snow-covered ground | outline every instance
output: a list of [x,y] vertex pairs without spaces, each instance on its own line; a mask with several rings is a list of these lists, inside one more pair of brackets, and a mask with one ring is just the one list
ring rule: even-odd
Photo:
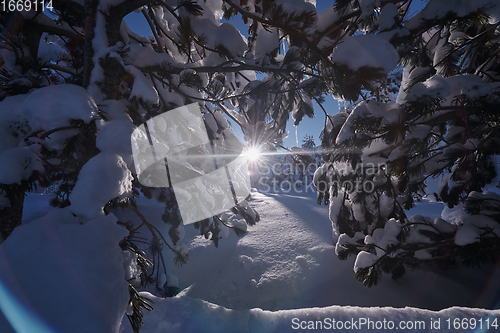
[[[171,259],[167,259],[170,273],[176,276],[183,291],[177,297],[164,299],[143,293],[154,302],[154,312],[145,312],[143,332],[284,332],[313,327],[327,329],[332,326],[343,332],[347,325],[360,332],[372,331],[368,319],[372,321],[374,331],[387,331],[393,321],[396,331],[440,331],[447,331],[448,325],[453,329],[455,318],[465,318],[469,328],[450,331],[470,332],[473,318],[478,329],[482,317],[482,331],[498,331],[494,326],[488,327],[496,319],[500,326],[500,310],[489,311],[484,309],[498,309],[500,297],[500,266],[489,265],[479,270],[457,268],[445,270],[432,266],[408,273],[396,282],[386,275],[380,284],[368,289],[354,279],[353,264],[355,257],[342,262],[336,257],[327,207],[316,205],[315,193],[260,193],[253,189],[251,205],[260,213],[261,221],[249,229],[245,237],[239,238],[233,233],[221,240],[218,248],[210,241],[198,235],[198,230],[187,225],[185,239],[189,247],[189,261],[182,267],[176,267]],[[105,327],[112,327],[124,301],[115,295],[124,287],[120,284],[98,286],[98,280],[93,280],[92,274],[76,276],[89,267],[95,269],[109,258],[97,258],[92,245],[107,247],[98,239],[86,248],[93,257],[86,257],[76,250],[93,231],[95,224],[89,222],[81,237],[75,237],[72,241],[64,240],[64,234],[73,232],[78,226],[67,225],[57,229],[63,240],[54,248],[44,243],[44,233],[50,234],[51,220],[56,217],[46,208],[46,196],[29,196],[25,213],[25,226],[18,228],[11,237],[31,235],[34,239],[25,239],[24,245],[9,246],[9,238],[0,248],[4,265],[0,265],[0,272],[4,282],[3,297],[6,289],[12,292],[8,302],[0,303],[3,312],[15,298],[28,305],[54,330],[49,332],[66,332],[71,327],[73,332],[100,332]],[[163,209],[157,202],[140,198],[139,207],[149,221],[159,221]],[[442,204],[423,201],[409,213],[436,217],[441,215]],[[51,251],[57,255],[53,261],[68,260],[74,265],[68,270],[59,264],[44,268],[40,261],[45,256],[50,256]],[[104,305],[113,313],[108,315],[108,323],[99,323],[100,318],[95,309]],[[110,294],[103,298],[82,292],[82,286],[95,293],[108,288]],[[103,232],[112,239],[119,237],[120,232],[108,225]],[[132,217],[121,210],[114,213],[121,220]],[[123,332],[132,332],[126,316],[123,320]],[[10,332],[5,321],[0,318],[0,332]],[[103,272],[107,276],[116,276],[116,267]],[[54,309],[66,311],[58,315],[49,315]],[[10,266],[10,281],[6,279],[6,266]],[[35,258],[26,261],[28,252]],[[111,249],[107,249],[111,256],[117,256]],[[409,326],[398,329],[400,324]]]
[[[434,267],[426,267],[423,271],[409,272],[400,280],[394,281],[386,275],[380,285],[368,289],[354,279],[353,264],[355,258],[340,262],[335,254],[327,206],[317,206],[314,193],[259,193],[254,190],[251,204],[261,214],[261,222],[250,228],[248,234],[240,239],[233,235],[227,239],[223,239],[216,250],[209,240],[196,236],[196,230],[185,238],[195,237],[189,244],[190,258],[186,266],[171,269],[179,279],[181,288],[186,288],[179,297],[172,299],[155,299],[156,311],[146,314],[144,332],[174,331],[183,332],[247,332],[280,332],[293,331],[302,321],[331,319],[348,320],[369,317],[373,320],[393,319],[395,323],[406,320],[423,320],[428,326],[420,331],[430,331],[430,322],[440,317],[443,324],[449,318],[463,317],[468,318],[486,316],[488,312],[468,308],[498,308],[500,297],[500,267],[488,267],[481,270],[472,270],[461,268],[446,270]],[[440,216],[443,204],[425,201],[418,204],[410,213],[435,217]],[[465,307],[445,310],[438,313],[419,309],[439,310],[456,306]],[[500,311],[493,311],[488,314],[500,318]],[[358,331],[368,331],[365,326]],[[328,329],[328,323],[324,323],[324,329]],[[441,329],[447,328],[442,324]]]
[[[479,270],[461,268],[445,270],[430,266],[421,271],[409,272],[400,280],[394,281],[388,276],[384,276],[381,284],[369,289],[354,279],[353,265],[355,257],[341,262],[336,256],[327,207],[316,205],[316,193],[260,193],[254,190],[251,204],[260,214],[261,222],[250,228],[246,235],[239,239],[233,234],[220,242],[219,248],[215,248],[211,241],[197,235],[197,229],[186,228],[186,240],[190,239],[188,264],[180,268],[172,264],[169,271],[178,277],[180,288],[184,290],[179,297],[172,299],[155,299],[156,310],[152,313],[146,313],[144,332],[158,332],[167,329],[180,332],[223,331],[237,331],[274,332],[293,331],[292,320],[295,316],[304,320],[321,320],[330,316],[347,319],[370,315],[372,319],[382,319],[415,320],[421,317],[428,322],[427,328],[421,331],[429,331],[431,318],[454,318],[459,315],[470,319],[473,314],[484,317],[484,312],[462,308],[435,313],[405,307],[439,310],[456,306],[471,308],[498,308],[500,297],[500,267],[489,266]],[[423,201],[408,213],[437,217],[441,215],[443,204]],[[161,211],[147,209],[151,219],[157,219]],[[495,311],[495,316],[500,317],[500,311]]]
[[[489,307],[493,305],[488,297],[500,290],[486,289],[485,297],[480,296],[490,276],[489,270],[476,271],[466,269],[445,271],[430,267],[425,271],[409,272],[400,280],[396,282],[386,275],[381,284],[372,288],[367,288],[355,280],[353,269],[354,257],[342,262],[336,256],[327,207],[317,205],[314,193],[294,194],[253,192],[252,204],[261,216],[261,222],[250,228],[247,234],[239,240],[233,233],[226,239],[221,240],[219,248],[215,248],[211,241],[199,236],[194,228],[186,228],[185,240],[191,238],[188,264],[180,268],[172,265],[171,272],[178,277],[181,289],[188,288],[187,296],[203,299],[233,309],[259,308],[273,310],[336,305],[383,306],[403,307],[410,306],[436,310],[456,305],[478,307]],[[428,203],[414,209],[412,213],[439,216],[442,204]],[[473,279],[479,279],[471,287],[466,285]],[[496,272],[496,279],[500,286],[500,272]]]

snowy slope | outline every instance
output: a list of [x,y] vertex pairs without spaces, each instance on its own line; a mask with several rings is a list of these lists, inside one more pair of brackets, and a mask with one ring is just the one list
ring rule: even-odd
[[124,279],[122,252],[117,243],[129,233],[125,228],[116,224],[116,218],[112,215],[82,224],[78,223],[67,209],[50,209],[44,216],[18,228],[0,245],[0,332],[37,333],[68,332],[117,332],[121,324],[121,320],[128,303],[128,285]]
[[[254,191],[252,203],[261,215],[261,222],[250,228],[248,234],[242,238],[231,237],[222,240],[217,250],[210,241],[197,237],[189,244],[190,257],[187,265],[181,268],[171,268],[179,279],[181,288],[187,288],[179,297],[172,299],[154,299],[156,311],[146,314],[144,332],[172,331],[177,332],[282,332],[293,331],[292,320],[295,316],[304,320],[322,320],[327,317],[348,320],[367,316],[373,319],[414,320],[420,319],[426,321],[428,326],[421,332],[429,332],[431,319],[441,318],[442,323],[448,318],[492,315],[500,318],[500,311],[486,312],[469,307],[498,308],[500,275],[499,267],[495,270],[491,267],[476,271],[464,269],[443,271],[437,268],[430,268],[425,271],[409,272],[400,280],[395,282],[386,276],[379,286],[367,289],[353,278],[353,258],[344,262],[339,261],[335,255],[327,209],[316,204],[314,194],[263,194]],[[439,215],[442,204],[424,203],[414,208],[413,213],[434,212],[434,217]],[[417,308],[438,310],[455,306],[467,307],[450,309],[439,312],[425,311]]]
[[[466,318],[467,323],[474,323],[477,329],[482,322],[483,329],[477,331],[486,332],[496,332],[496,328],[490,324],[500,317],[500,310],[493,311],[455,307],[437,312],[413,308],[396,309],[388,307],[377,307],[367,308],[343,306],[334,306],[319,308],[309,308],[290,310],[268,311],[257,308],[246,310],[232,310],[183,295],[174,298],[164,299],[156,298],[146,294],[155,301],[155,312],[145,314],[146,323],[140,332],[145,333],[169,332],[174,333],[223,332],[233,333],[256,332],[254,333],[273,332],[313,331],[366,332],[470,332],[470,329],[454,329],[452,325],[462,325],[453,320]],[[126,328],[124,332],[129,332]]]
[[[143,293],[154,301],[155,311],[145,314],[143,332],[287,332],[316,319],[328,327],[334,320],[348,321],[369,318],[373,321],[386,319],[394,322],[422,320],[427,326],[415,332],[429,332],[431,322],[440,319],[442,332],[448,318],[472,318],[492,321],[496,317],[500,322],[500,311],[486,311],[479,308],[498,309],[500,297],[500,267],[489,266],[477,271],[461,268],[446,270],[431,267],[415,272],[408,272],[402,279],[395,282],[385,275],[380,285],[367,289],[353,278],[353,257],[344,262],[336,258],[327,206],[317,206],[314,193],[260,193],[253,190],[251,203],[261,215],[261,219],[242,239],[231,233],[215,248],[212,242],[197,235],[197,229],[187,226],[185,239],[190,249],[188,263],[182,267],[175,267],[168,252],[169,272],[177,276],[182,293],[177,297],[162,299]],[[120,249],[114,245],[124,232],[109,224],[108,217],[81,225],[72,223],[56,225],[52,222],[65,217],[46,207],[48,195],[29,196],[25,210],[25,222],[0,247],[1,258],[0,271],[5,286],[12,294],[2,304],[2,312],[9,308],[15,298],[28,305],[31,313],[37,313],[49,327],[61,332],[117,332],[116,319],[123,315],[127,292],[124,284],[110,284],[96,279],[98,267],[109,267],[101,273],[109,281],[118,281],[123,274],[118,266],[110,264],[120,258]],[[93,306],[81,291],[81,284],[91,286],[102,304],[114,304],[107,316],[113,321],[105,323]],[[161,227],[162,206],[140,197],[139,208],[149,220]],[[80,276],[79,284],[74,284],[58,261],[64,253]],[[423,202],[412,212],[434,217],[439,216],[440,204]],[[55,235],[63,241],[55,253],[49,242]],[[115,211],[119,220],[134,218],[123,211]],[[122,321],[124,333],[132,332],[126,316]],[[10,332],[7,323],[0,318],[0,332]],[[114,258],[97,255],[98,248],[113,254]],[[96,241],[84,243],[91,233]],[[367,332],[366,327],[354,331]],[[423,309],[445,310],[438,312]],[[18,332],[34,332],[30,329]]]
[[[437,310],[454,306],[492,308],[498,305],[499,293],[500,269],[492,271],[492,267],[477,271],[464,269],[443,271],[438,268],[415,272],[408,272],[401,280],[394,282],[387,276],[379,286],[367,289],[354,279],[352,270],[354,257],[344,262],[339,261],[335,255],[330,224],[326,207],[316,205],[314,193],[300,194],[271,193],[265,194],[254,192],[252,204],[261,214],[261,222],[250,228],[248,234],[240,239],[233,235],[222,240],[217,250],[211,242],[195,235],[197,231],[187,228],[186,238],[195,237],[189,244],[190,254],[188,264],[180,268],[172,266],[171,270],[179,279],[179,286],[186,289],[179,298],[162,300],[155,299],[155,312],[146,314],[144,332],[157,332],[167,328],[174,331],[190,332],[205,331],[277,331],[291,331],[291,321],[293,317],[321,319],[330,316],[349,318],[358,318],[369,313],[376,319],[381,317],[408,319],[438,317],[437,313],[415,309],[394,310],[390,308],[380,309],[375,307],[386,306],[399,308],[410,307]],[[443,204],[424,202],[413,209],[411,213],[435,216],[440,216]],[[479,310],[460,308],[438,313],[444,319],[456,316],[461,313],[468,318]],[[363,308],[349,307],[330,307],[334,305],[363,306]],[[150,217],[154,218],[153,210],[149,209]],[[296,311],[282,309],[302,309]]]
[[[331,228],[326,207],[316,205],[314,193],[296,194],[273,193],[265,194],[253,192],[254,199],[251,203],[261,215],[261,222],[250,228],[248,233],[241,240],[231,233],[230,237],[221,240],[219,248],[215,248],[212,242],[196,235],[197,230],[186,228],[185,240],[195,237],[189,244],[189,264],[179,268],[172,265],[170,272],[178,276],[180,289],[190,287],[186,294],[191,297],[199,298],[234,309],[246,309],[256,307],[272,310],[334,305],[387,306],[399,307],[410,306],[436,310],[452,306],[492,307],[494,295],[499,301],[500,269],[492,276],[489,268],[477,271],[462,268],[444,271],[430,266],[428,271],[409,272],[400,280],[395,282],[385,275],[381,284],[370,289],[366,288],[354,279],[353,264],[355,257],[345,261],[339,261],[335,254]],[[498,283],[488,286],[488,278]],[[421,209],[427,212],[429,204],[424,204]],[[468,286],[471,281],[476,281],[472,286]],[[417,208],[413,213],[420,213]]]

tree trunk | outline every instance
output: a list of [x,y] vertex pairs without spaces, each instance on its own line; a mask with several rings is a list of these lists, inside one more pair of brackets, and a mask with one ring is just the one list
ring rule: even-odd
[[0,243],[2,243],[12,232],[17,226],[21,225],[24,202],[24,192],[18,191],[13,197],[13,201],[11,198],[11,203],[10,207],[6,207],[0,210]]
[[95,35],[94,31],[96,23],[96,19],[97,7],[99,3],[97,0],[85,0],[85,13],[86,17],[85,22],[84,59],[84,64],[83,87],[87,88],[90,83],[90,78],[92,70],[94,66],[93,61],[94,52],[92,44],[92,41]]

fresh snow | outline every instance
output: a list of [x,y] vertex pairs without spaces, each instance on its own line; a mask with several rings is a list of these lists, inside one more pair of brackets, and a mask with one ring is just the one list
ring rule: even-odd
[[92,119],[96,118],[98,110],[95,102],[91,95],[82,87],[70,84],[63,84],[65,85],[49,86],[35,90],[26,97],[23,106],[25,110],[25,115],[29,120],[30,127],[33,131],[42,130],[48,131],[60,127],[69,126],[72,119],[81,120],[87,123]]
[[[481,309],[470,309],[455,307],[437,312],[408,307],[402,308],[380,307],[333,306],[272,311],[264,310],[257,308],[245,310],[235,310],[226,308],[187,296],[183,293],[175,298],[163,299],[155,297],[148,293],[141,294],[154,301],[156,310],[151,313],[146,313],[146,323],[140,333],[155,333],[159,332],[188,333],[226,333],[240,332],[245,333],[311,331],[317,330],[322,331],[333,330],[341,332],[391,332],[383,327],[383,319],[389,326],[393,322],[396,328],[404,321],[412,321],[411,325],[415,325],[413,329],[393,330],[397,332],[471,332],[467,330],[450,330],[444,329],[448,319],[461,318],[491,320],[499,315],[499,311],[489,311]],[[440,330],[431,330],[431,322],[440,322]],[[382,329],[371,329],[376,325]],[[415,327],[424,323],[419,329]],[[372,326],[368,327],[368,319]]]
[[[311,188],[301,187],[302,193],[290,192],[259,193],[253,189],[250,205],[260,213],[261,221],[248,229],[248,233],[240,239],[230,231],[217,248],[190,226],[186,226],[184,238],[189,254],[187,265],[175,267],[171,253],[165,249],[169,285],[180,287],[183,291],[178,297],[161,299],[146,292],[142,295],[154,300],[154,312],[145,312],[143,332],[282,332],[293,331],[292,320],[323,320],[327,318],[346,321],[364,318],[393,320],[396,324],[403,320],[423,320],[427,327],[416,332],[429,332],[430,321],[440,319],[443,326],[447,318],[463,317],[480,319],[500,317],[500,311],[481,310],[497,308],[500,297],[500,266],[486,265],[481,269],[456,268],[445,270],[428,265],[415,272],[410,271],[397,282],[384,275],[380,284],[369,289],[353,278],[354,256],[343,262],[336,257],[331,223],[328,219],[328,207],[316,205],[316,195]],[[62,209],[47,208],[49,195],[30,195],[25,206],[25,220],[0,247],[0,277],[8,290],[9,304],[20,304],[16,311],[3,311],[13,323],[20,310],[35,313],[48,330],[64,332],[121,332],[116,322],[126,312],[128,293],[124,278],[127,273],[121,265],[130,261],[130,254],[119,250],[118,241],[127,234],[125,229],[115,224],[113,215],[121,221],[139,222],[134,215],[122,210],[81,225],[71,212],[72,206]],[[160,221],[163,205],[141,197],[137,205],[145,216],[166,234],[169,226]],[[438,226],[443,205],[423,202],[410,213],[430,216]],[[122,317],[123,333],[132,333],[127,318]],[[12,332],[4,318],[0,319],[1,332]],[[231,224],[241,222],[241,218],[232,215],[228,217]],[[45,332],[40,329],[18,332]],[[391,242],[373,239],[378,244]],[[389,222],[388,231],[395,231]],[[437,205],[435,210],[428,208]]]
[[[261,221],[255,226],[249,227],[248,234],[239,240],[232,233],[227,239],[222,239],[217,250],[210,241],[196,235],[198,230],[186,228],[185,240],[192,239],[189,243],[189,260],[185,266],[179,268],[170,263],[170,272],[178,278],[180,288],[184,290],[178,297],[164,299],[157,298],[148,293],[142,294],[154,301],[155,311],[145,313],[145,324],[142,331],[148,333],[166,330],[174,332],[284,332],[293,331],[292,322],[293,318],[306,321],[333,318],[337,320],[347,320],[370,317],[374,320],[424,320],[428,326],[431,320],[441,319],[441,326],[447,318],[498,316],[500,311],[485,311],[477,308],[494,308],[499,299],[500,269],[491,267],[476,271],[460,268],[450,270],[428,267],[421,271],[409,272],[401,279],[395,282],[385,275],[380,285],[367,289],[353,278],[353,264],[355,257],[340,262],[335,255],[335,246],[331,238],[331,226],[328,220],[328,209],[324,206],[317,206],[313,193],[260,193],[253,191],[251,205],[261,214]],[[440,209],[428,210],[423,202],[412,211],[423,214],[433,213],[433,217],[439,217]],[[149,218],[153,218],[152,206],[148,206]],[[428,332],[431,328],[427,327],[416,332]],[[353,331],[366,332],[366,328]],[[126,325],[125,333],[131,332]],[[439,310],[446,309],[438,312],[423,309]]]
[[377,255],[364,251],[360,251],[356,257],[356,258],[354,266],[354,272],[356,272],[360,269],[368,267],[372,265],[377,261],[378,257]]
[[60,44],[59,46],[60,38],[57,36],[46,33],[45,32],[40,40],[38,51],[38,57],[44,62],[48,62],[52,61],[56,62],[60,59],[67,58],[67,52]]
[[125,60],[125,64],[129,65],[133,65],[139,68],[151,66],[156,66],[162,64],[172,64],[176,63],[174,59],[168,54],[155,52],[150,46],[142,46],[139,44],[129,44],[127,47],[131,50],[127,53],[127,57]]
[[191,22],[192,27],[196,34],[204,39],[206,43],[206,46],[212,49],[216,49],[221,46],[226,49],[231,57],[241,57],[247,48],[247,44],[244,36],[232,25],[228,23],[224,23],[218,26],[208,19],[196,19]]
[[257,36],[254,49],[254,54],[256,59],[263,57],[279,49],[280,44],[279,43],[279,36],[276,28],[266,28],[268,29],[263,28],[261,24],[259,24],[257,30],[258,35]]
[[487,216],[481,215],[470,215],[463,221],[463,225],[457,232],[455,239],[455,243],[458,245],[463,246],[477,242],[480,238],[480,236],[487,237],[500,237],[500,227],[499,223]]
[[27,95],[16,95],[14,96],[8,97],[0,102],[0,110],[7,110],[10,112],[0,112],[0,152],[1,152],[7,149],[16,147],[22,140],[21,136],[17,133],[21,132],[28,133],[30,130],[28,120],[23,115],[22,110],[22,106]]
[[376,8],[380,6],[380,0],[359,0],[359,3],[362,14],[361,13],[362,17],[367,17],[373,15],[373,13]]
[[416,125],[415,127],[411,128],[409,132],[406,136],[406,140],[413,139],[424,140],[429,134],[431,132],[432,128],[431,126],[425,125]]
[[[499,301],[500,270],[492,271],[490,266],[478,271],[461,268],[446,270],[428,267],[421,271],[409,272],[400,280],[393,282],[389,276],[384,276],[380,285],[368,289],[354,279],[353,272],[354,256],[343,262],[336,257],[331,223],[328,219],[328,207],[316,205],[315,193],[309,192],[304,193],[282,192],[259,193],[254,190],[250,204],[260,215],[261,221],[248,229],[248,233],[239,239],[231,231],[228,237],[221,240],[217,249],[212,242],[198,235],[199,230],[186,226],[184,239],[189,249],[188,264],[177,268],[171,260],[167,260],[169,273],[177,276],[181,290],[187,288],[185,295],[190,298],[199,299],[230,309],[245,310],[256,308],[273,311],[288,309],[322,307],[331,305],[413,307],[436,310],[454,306],[461,306],[489,308]],[[155,225],[166,232],[169,226],[163,225],[159,218],[163,212],[162,207],[146,200],[139,200],[139,207],[150,221],[158,221]],[[412,214],[430,215],[432,219],[439,218],[443,205],[438,203],[435,210],[426,208],[430,203],[422,203],[412,210]],[[128,215],[122,211],[116,211],[116,215],[123,220]],[[389,224],[387,232],[391,236],[397,227]],[[391,239],[388,235],[378,242],[389,244]],[[471,279],[477,279],[474,285],[466,286]],[[484,289],[489,278],[495,282]],[[172,258],[172,254],[165,249],[164,255]]]
[[396,7],[393,3],[387,3],[382,9],[380,14],[378,18],[380,31],[388,30],[393,27],[396,23],[396,19],[399,13]]
[[5,333],[39,332],[43,333],[66,332],[119,332],[121,321],[129,300],[128,285],[124,278],[122,251],[117,243],[129,233],[124,227],[116,224],[116,218],[111,215],[80,225],[67,209],[50,209],[45,216],[15,229],[8,239],[0,245],[0,332]]
[[[467,74],[465,75],[458,75],[444,78],[439,75],[435,75],[428,79],[422,83],[417,83],[411,87],[410,91],[406,96],[406,101],[416,101],[420,99],[432,99],[439,98],[444,100],[442,105],[451,105],[456,97],[462,95],[473,100],[483,98],[489,94],[490,94],[493,85],[483,82],[479,76],[471,74]],[[425,74],[427,70],[424,68],[417,68],[410,73],[409,81],[410,80],[420,75]]]
[[452,0],[444,1],[434,0],[430,0],[426,6],[415,18],[418,19],[430,20],[442,17],[448,12],[455,13],[459,17],[463,17],[468,15],[474,11],[481,9],[493,10],[497,10],[498,5],[495,6],[492,1],[478,0],[471,1],[469,0]]
[[32,147],[16,147],[4,151],[0,153],[0,183],[8,185],[11,184],[20,184],[24,180],[28,180],[35,170],[42,172],[43,170],[43,166],[39,157],[30,149]]
[[447,13],[451,12],[459,17],[464,17],[477,10],[478,9],[482,9],[487,13],[491,15],[490,23],[494,24],[500,17],[500,6],[493,1],[479,0],[469,1],[471,0],[450,0],[446,1],[436,0],[429,0],[424,9],[411,18],[407,20],[405,26],[410,29],[414,29],[425,22],[425,20],[431,20],[440,18]]
[[[406,99],[409,101],[416,101],[423,98],[443,98],[448,96],[451,92],[449,87],[445,79],[438,75],[435,75],[427,80],[423,83],[418,83],[414,85],[411,89],[411,91],[407,94]],[[410,75],[410,80],[414,75],[415,69]],[[418,74],[421,72],[417,70]]]
[[395,68],[399,62],[399,58],[398,54],[392,45],[383,38],[376,35],[356,35],[345,40],[335,48],[331,56],[331,60],[335,63],[346,66],[351,70],[356,71],[364,67],[380,68],[386,75]]
[[40,131],[48,132],[54,130],[45,140],[46,145],[52,149],[63,149],[66,145],[66,140],[79,133],[77,129],[65,128],[72,126],[72,120],[81,120],[86,123],[88,123],[97,117],[98,110],[95,101],[91,95],[82,87],[70,84],[63,84],[61,85],[44,87],[33,91],[25,97],[23,103],[18,110],[13,110],[14,114],[18,113],[24,116],[28,125],[27,129],[29,133],[36,133]]
[[301,0],[276,0],[276,5],[281,5],[283,10],[288,13],[298,13],[296,14],[303,12],[314,12],[315,10],[315,1]]
[[126,163],[129,169],[134,171],[133,166],[132,149],[131,145],[123,145],[123,142],[126,142],[130,140],[132,134],[136,127],[130,119],[116,119],[100,124],[96,140],[96,146],[101,152],[120,155]]
[[339,19],[339,15],[335,12],[333,4],[321,12],[318,12],[317,14],[316,29],[319,31],[323,31]]
[[76,183],[68,198],[71,203],[70,209],[75,214],[83,216],[89,219],[100,217],[104,215],[103,208],[107,202],[117,197],[123,197],[129,195],[132,190],[132,183],[133,177],[122,157],[116,154],[100,153],[89,160],[81,169]]
[[145,102],[157,105],[160,100],[158,93],[153,84],[152,81],[148,80],[145,75],[140,70],[133,66],[127,66],[126,68],[128,72],[134,77],[134,82],[130,96],[133,98],[141,99]]
[[[146,37],[137,36],[123,23],[119,32],[127,44],[127,57],[121,58],[118,53],[126,45],[109,46],[105,30],[105,13],[109,7],[126,0],[100,1],[96,17],[93,69],[88,90],[69,84],[40,88],[29,94],[6,98],[0,102],[0,122],[0,184],[18,184],[42,168],[37,143],[27,147],[21,137],[33,134],[30,139],[35,142],[37,131],[49,131],[71,125],[73,119],[88,123],[97,118],[97,102],[110,121],[97,120],[97,147],[101,151],[84,165],[69,199],[71,205],[61,209],[48,207],[51,194],[29,194],[25,200],[22,224],[0,246],[0,332],[116,332],[131,333],[125,313],[130,313],[128,279],[135,275],[134,254],[121,250],[118,244],[129,232],[116,221],[133,221],[137,227],[142,222],[128,210],[116,210],[105,216],[104,205],[113,198],[123,199],[132,193],[131,148],[122,147],[135,128],[123,103],[106,101],[97,84],[105,78],[98,60],[108,54],[121,62],[134,80],[130,96],[151,104],[159,104],[160,98],[180,107],[185,101],[181,95],[142,73],[143,67],[158,66],[186,69],[171,79],[182,93],[202,99],[203,93],[181,84],[182,77],[197,75],[206,83],[209,75],[195,72],[196,67],[222,64],[228,60],[214,52],[202,60],[195,51],[190,60],[172,45],[180,39],[173,14],[164,9],[154,11],[161,27],[168,35],[160,34],[158,44],[171,53],[155,52]],[[172,298],[159,298],[146,291],[141,294],[154,302],[154,312],[145,312],[143,332],[286,332],[311,323],[315,328],[327,318],[344,323],[366,318],[376,321],[423,321],[425,326],[413,331],[431,331],[430,323],[439,321],[443,332],[448,319],[458,318],[500,320],[500,263],[484,265],[480,270],[457,267],[446,269],[433,264],[423,265],[422,270],[409,272],[396,282],[384,275],[379,285],[368,289],[354,279],[354,271],[371,265],[396,239],[402,226],[392,219],[370,236],[358,233],[352,238],[337,233],[336,221],[343,197],[332,197],[328,207],[317,205],[315,188],[307,185],[295,192],[287,191],[263,193],[253,190],[250,205],[241,202],[242,210],[255,217],[252,207],[260,214],[261,221],[240,239],[225,226],[221,227],[219,248],[203,237],[191,225],[176,229],[182,241],[176,244],[175,250],[190,257],[184,267],[174,266],[172,253],[165,249],[167,272],[160,274],[160,282],[182,289],[181,294]],[[346,39],[333,50],[331,61],[353,71],[376,67],[387,75],[399,64],[398,53],[388,41],[394,36],[407,34],[425,20],[437,18],[449,10],[463,17],[488,2],[484,0],[428,1],[426,8],[403,27],[394,29],[398,13],[394,4],[378,0],[358,0],[364,18],[375,14],[381,33],[377,35],[357,35]],[[488,216],[488,208],[499,203],[497,194],[471,192],[470,198],[487,199],[479,215],[466,216],[463,205],[449,208],[426,197],[407,213],[411,222],[425,222],[443,232],[454,232],[460,220],[465,224],[457,232],[455,242],[460,246],[472,244],[482,237],[500,237],[499,225]],[[430,77],[429,68],[416,68],[410,73],[406,67],[399,102],[428,98],[443,98],[445,106],[461,93],[474,100],[489,95],[494,87],[475,75],[444,77],[435,75],[404,92],[410,80],[418,76]],[[232,25],[221,22],[223,0],[198,1],[205,11],[190,22],[197,36],[209,48],[226,48],[228,58],[241,59],[247,49],[247,39]],[[342,143],[355,136],[351,121],[366,114],[382,118],[382,126],[401,123],[399,104],[363,103],[352,112],[328,116],[327,129],[343,124],[336,143]],[[275,29],[267,31],[260,26],[253,55],[262,61],[279,46],[279,32]],[[137,208],[166,236],[171,226],[161,222],[165,206],[140,196]],[[46,35],[40,44],[38,56],[44,61],[56,61],[67,54],[57,37]],[[376,254],[363,252],[342,262],[336,257],[342,245],[363,240],[378,247]],[[215,112],[213,116],[207,116],[208,128],[237,142],[221,112]],[[448,40],[428,40],[436,64],[442,61],[447,42],[456,43],[462,36],[451,31]],[[287,13],[314,10],[316,0],[276,0]],[[52,133],[46,140],[48,148],[61,149],[76,130],[66,129]],[[338,21],[338,15],[330,7],[318,14],[312,26],[320,31]],[[243,76],[226,73],[224,81],[228,87],[237,85],[236,94],[242,93],[247,83]],[[430,128],[424,124],[410,128],[407,139],[421,140],[429,134]],[[247,225],[242,218],[228,212],[220,218],[231,225],[246,229]],[[381,140],[377,140],[364,151],[363,161],[368,162],[368,155],[388,146]],[[491,6],[485,9],[495,21],[500,16],[500,6],[488,0]],[[243,123],[245,132],[252,132],[228,99],[228,112]],[[34,21],[55,27],[53,20],[40,13]],[[457,183],[445,175],[436,190]],[[384,196],[380,215],[389,216],[385,203],[394,199]],[[426,250],[418,250],[414,257],[425,260],[431,256]],[[256,0],[247,0],[244,8],[254,13]],[[425,237],[414,231],[408,238],[425,242]],[[363,211],[353,203],[354,216],[360,221]],[[400,158],[404,152],[395,148],[388,159]],[[449,127],[449,135],[459,135],[463,127]],[[2,58],[9,67],[13,67],[13,55]],[[316,44],[322,47],[330,44],[327,36]],[[0,208],[9,204],[0,192]],[[243,74],[251,80],[256,80],[254,71]],[[381,2],[386,3],[377,17],[375,11]],[[176,14],[182,17],[187,13],[181,5]],[[351,331],[367,332],[369,328],[360,326]],[[57,25],[61,29],[74,33],[68,25]],[[290,47],[286,56],[292,56],[297,47]],[[423,230],[431,228],[420,225],[414,229]],[[196,45],[197,51],[209,52]],[[498,184],[499,174],[492,184]]]

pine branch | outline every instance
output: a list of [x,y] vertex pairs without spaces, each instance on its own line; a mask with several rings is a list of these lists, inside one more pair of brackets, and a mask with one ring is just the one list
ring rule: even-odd
[[154,303],[153,301],[145,297],[141,296],[133,286],[129,284],[129,288],[130,300],[132,307],[133,311],[132,315],[126,314],[132,327],[134,333],[140,333],[141,328],[144,323],[143,320],[144,313],[143,313],[142,309],[149,311],[154,311],[153,307],[148,303]]
[[[164,244],[173,252],[177,255],[175,259],[176,264],[180,264],[181,265],[186,263],[185,260],[184,256],[173,248],[172,247],[166,240],[163,235],[153,224],[149,223],[142,213],[135,207],[129,205],[127,208],[134,212],[137,216],[141,219],[142,223],[141,225],[145,225],[150,231],[153,236],[158,236],[162,239]],[[165,270],[166,270],[165,266],[164,266]],[[184,259],[179,259],[182,258]],[[164,263],[162,264],[165,265]]]
[[[358,9],[354,11],[344,16],[344,14],[338,21],[332,22],[329,26],[319,33],[319,35],[314,38],[314,43],[318,44],[321,40],[325,36],[333,31],[338,29],[342,29],[342,24],[349,20],[350,19],[361,14],[361,11],[362,10]],[[339,41],[343,39],[339,38]]]
[[[467,45],[477,41],[477,39],[489,33],[493,30],[500,26],[500,22],[497,23],[490,26],[490,27],[473,37],[469,37],[467,41],[462,44],[454,49],[453,51],[449,53],[434,66],[436,67],[443,63],[444,62],[449,60],[449,58],[453,56],[453,54],[463,49]],[[497,57],[500,57],[500,52],[497,48],[493,48],[494,51]],[[463,57],[462,61],[464,61],[467,57]],[[487,26],[486,24],[483,26]],[[437,32],[440,33],[440,31]]]
[[310,40],[304,35],[299,32],[288,27],[278,22],[274,21],[270,21],[266,19],[261,16],[249,12],[245,10],[241,7],[230,0],[223,0],[230,6],[235,10],[245,17],[248,17],[265,25],[275,27],[280,29],[287,35],[289,35],[304,43],[313,51],[325,61],[331,63],[330,58],[320,49],[317,46],[314,42]]
[[[144,7],[141,11],[141,12],[146,20],[154,37],[156,41],[158,46],[160,47],[161,45],[158,34],[156,32],[155,26],[152,21],[150,16],[147,12],[145,8]],[[159,27],[161,26],[155,20],[156,26]],[[159,53],[164,53],[164,49],[160,49],[161,52]]]
[[223,221],[220,217],[216,216],[214,216],[219,222],[228,228],[233,229],[237,236],[239,237],[243,237],[246,233],[246,231],[239,228],[237,228],[233,226],[229,225]]
[[[51,34],[65,36],[71,38],[76,34],[81,35],[81,34],[77,32],[74,28],[65,22],[61,24],[57,24],[54,20],[50,18],[43,13],[40,13],[32,20],[37,24],[40,31],[49,33]],[[76,3],[73,5],[78,6],[78,4]]]
[[76,75],[78,74],[76,70],[70,67],[66,66],[62,66],[50,63],[45,63],[42,68],[46,68],[51,69],[57,71],[61,71],[72,75]]

